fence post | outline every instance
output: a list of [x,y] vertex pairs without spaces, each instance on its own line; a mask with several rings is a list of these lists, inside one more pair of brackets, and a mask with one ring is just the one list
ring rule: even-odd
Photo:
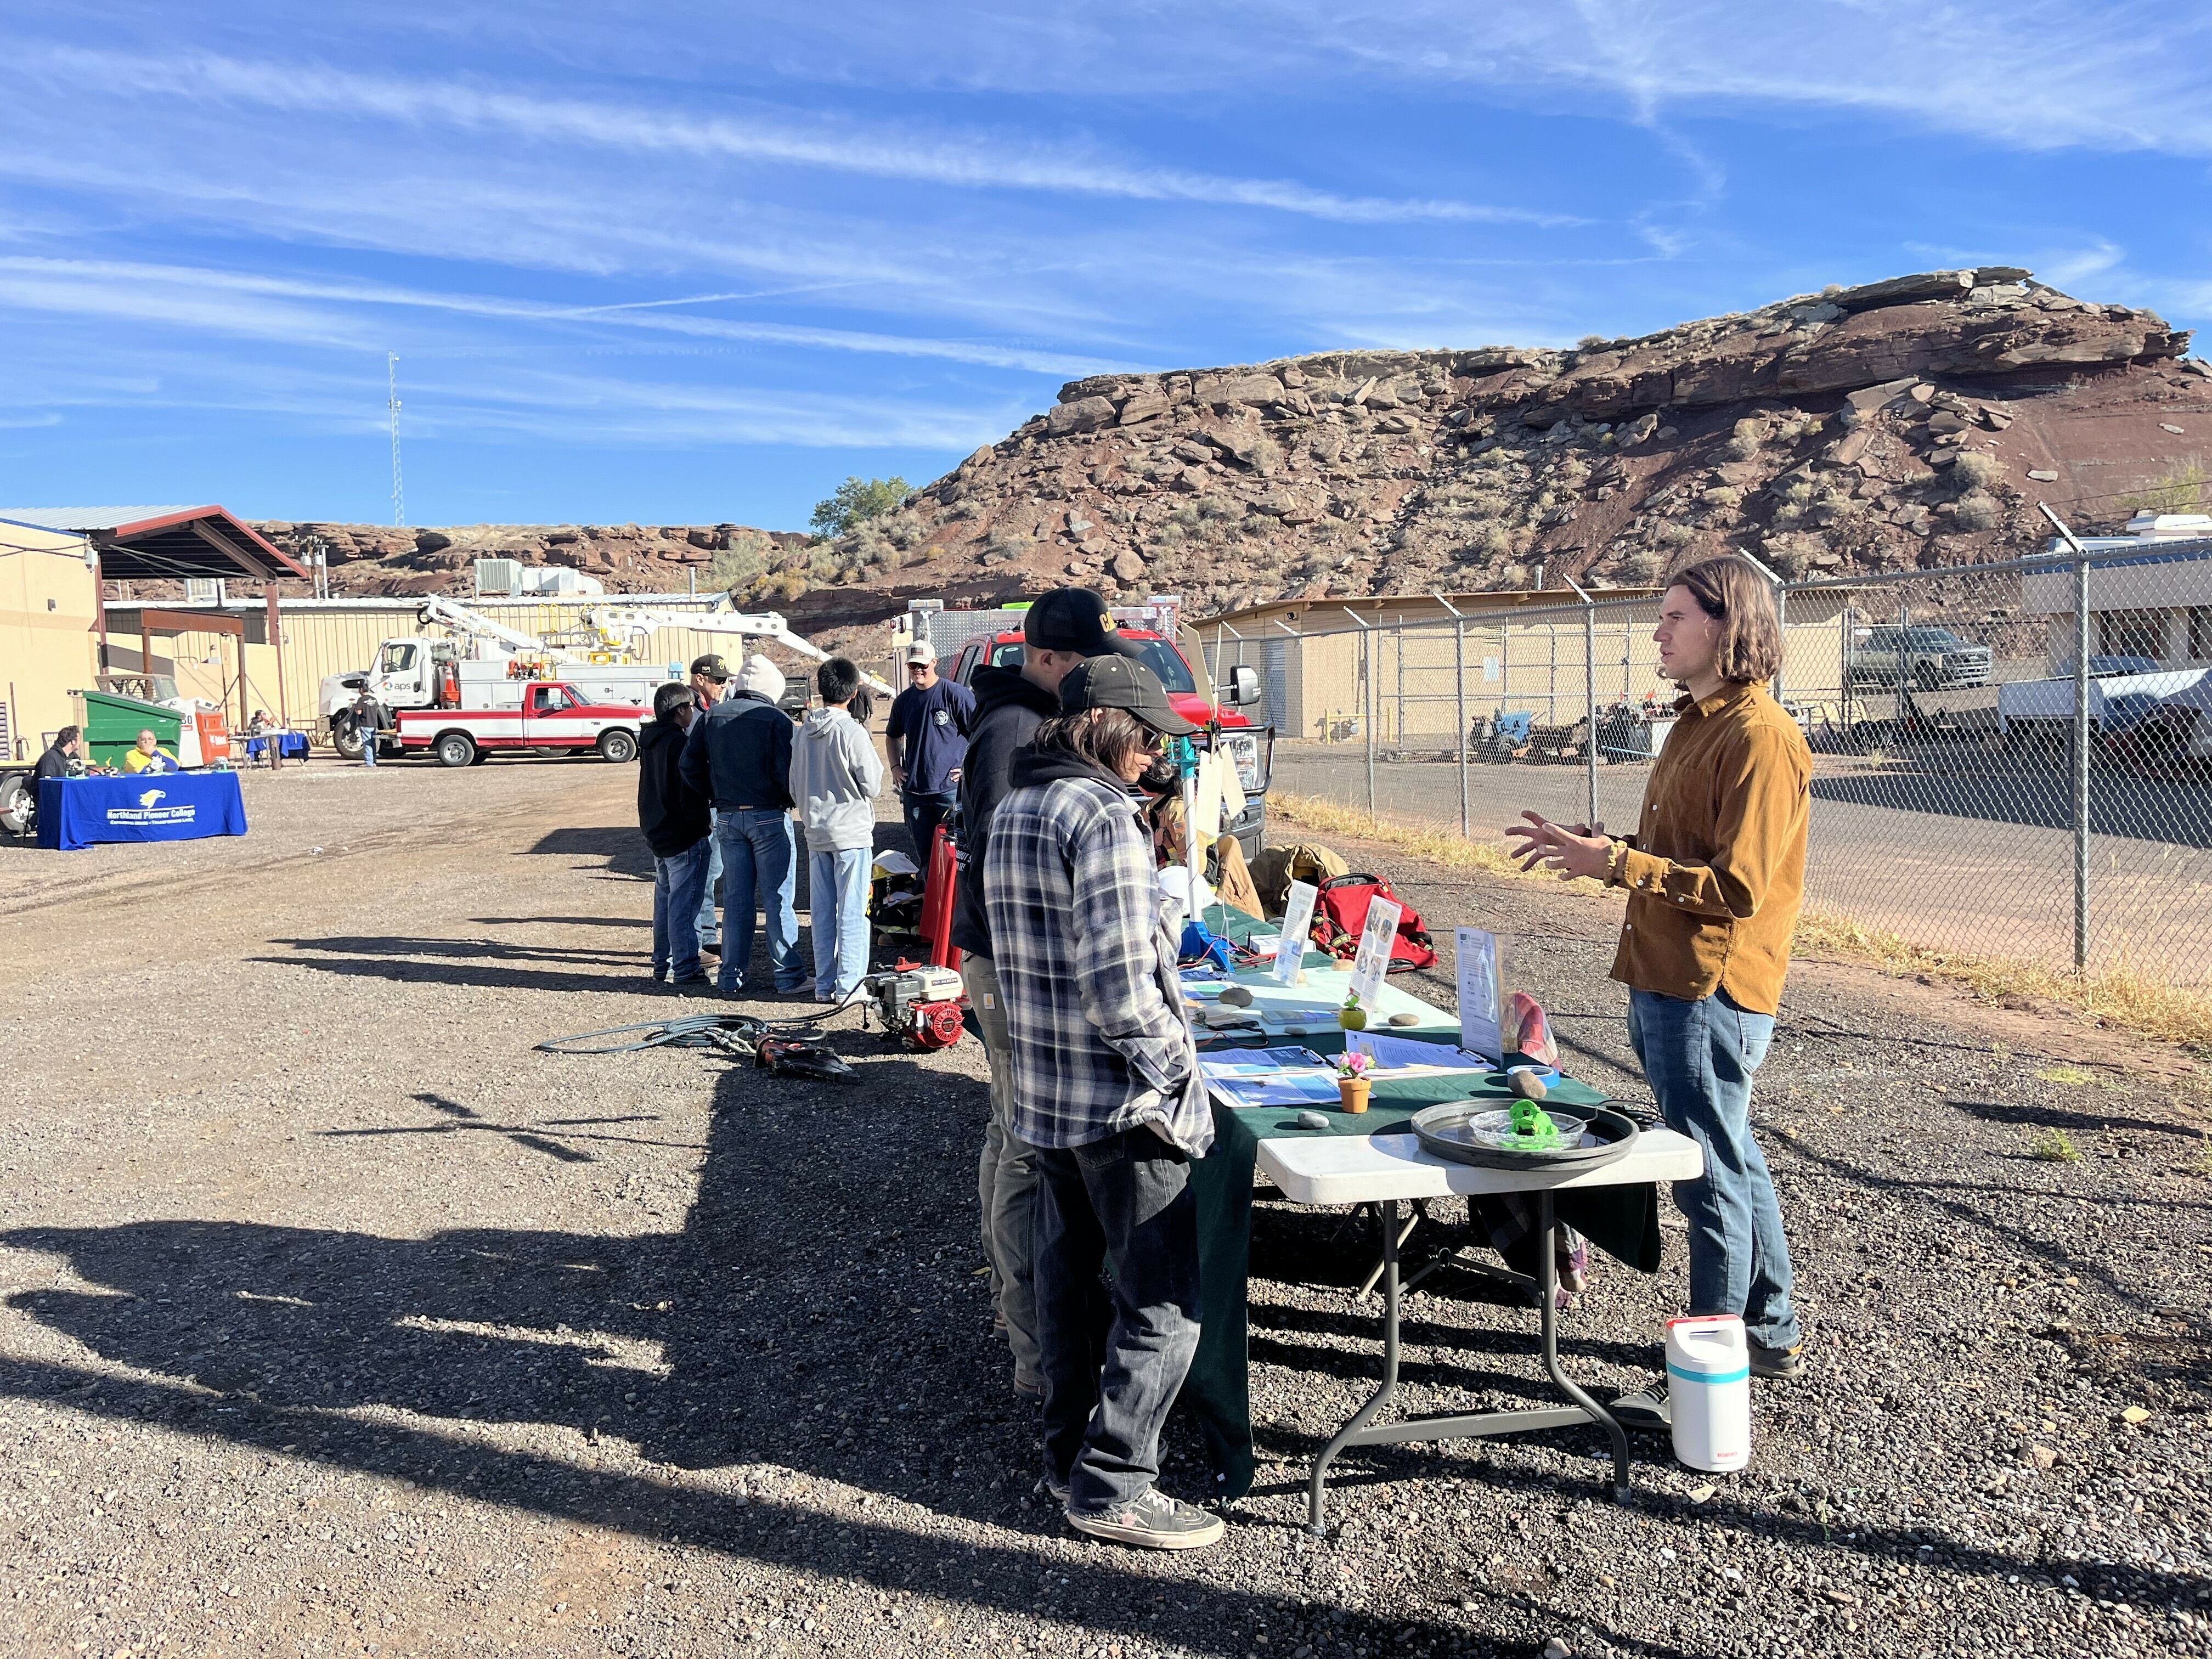
[[1459,777],[1460,831],[1462,839],[1470,839],[1471,832],[1468,758],[1468,726],[1464,673],[1464,616],[1440,592],[1431,592],[1431,595],[1455,620],[1455,751]]
[[2090,679],[2089,562],[2087,550],[2047,504],[2038,502],[2039,508],[2057,531],[2075,556],[2075,649],[2073,676],[2075,700],[2072,807],[2074,841],[2074,954],[2076,973],[2087,971],[2088,927],[2091,725]]
[[1339,606],[1360,629],[1359,659],[1364,693],[1362,703],[1362,722],[1365,735],[1368,811],[1370,817],[1375,816],[1376,805],[1375,712],[1379,702],[1376,683],[1376,668],[1372,649],[1372,629],[1369,623],[1347,606]]
[[1587,813],[1584,822],[1594,832],[1599,823],[1597,799],[1598,790],[1597,702],[1595,679],[1595,602],[1591,595],[1571,577],[1565,580],[1583,603],[1585,612],[1585,669]]

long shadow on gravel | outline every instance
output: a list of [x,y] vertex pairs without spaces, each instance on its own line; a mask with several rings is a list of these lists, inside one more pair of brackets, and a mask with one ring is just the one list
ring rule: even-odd
[[[629,1236],[462,1229],[422,1240],[234,1222],[167,1221],[0,1234],[0,1244],[60,1255],[94,1290],[19,1293],[10,1305],[151,1379],[119,1378],[55,1362],[0,1359],[0,1392],[435,1486],[516,1508],[846,1578],[866,1588],[930,1590],[1007,1615],[1066,1619],[1106,1639],[1143,1638],[1212,1655],[1243,1654],[1257,1624],[1287,1653],[1324,1619],[1331,1647],[1526,1652],[1469,1639],[1452,1598],[1411,1591],[1389,1616],[1315,1606],[1307,1595],[1243,1589],[1103,1547],[1061,1561],[1046,1578],[1029,1538],[1060,1523],[1027,1495],[1037,1467],[1033,1427],[1012,1398],[1005,1353],[989,1331],[968,1193],[986,1091],[840,1034],[864,1077],[860,1087],[783,1080],[701,1055],[719,1073],[698,1197],[680,1232]],[[592,1470],[541,1452],[501,1449],[455,1431],[465,1423],[543,1423],[632,1442],[649,1462],[686,1468],[771,1463],[839,1484],[811,1505],[757,1490],[750,1505],[641,1474]],[[968,1539],[933,1536],[843,1495],[878,1494],[978,1524]],[[1949,1565],[1984,1576],[2070,1568],[2094,1586],[2098,1569],[1951,1547]],[[1911,1529],[1869,1527],[1851,1547],[1887,1559],[1929,1540]],[[1176,1424],[1170,1486],[1196,1489],[1195,1436]],[[2160,1599],[2194,1593],[2194,1580],[2136,1571]],[[374,1405],[397,1407],[429,1423],[350,1415]],[[1674,1650],[1623,1641],[1655,1656]]]

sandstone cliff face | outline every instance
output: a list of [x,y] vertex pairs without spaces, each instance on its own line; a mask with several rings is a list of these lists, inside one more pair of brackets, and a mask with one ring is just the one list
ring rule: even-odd
[[1063,386],[1057,404],[912,496],[903,509],[830,543],[734,526],[489,527],[429,532],[334,526],[269,526],[283,542],[317,533],[330,545],[340,592],[466,592],[474,556],[575,564],[619,592],[734,581],[739,598],[822,630],[880,620],[915,595],[981,604],[1075,581],[1120,594],[1179,591],[1196,614],[1279,597],[1556,585],[1642,585],[1690,558],[1738,548],[1799,576],[1945,565],[2031,551],[2046,533],[2033,502],[2046,499],[2085,529],[2124,520],[2129,494],[2202,467],[2212,434],[2212,368],[2179,357],[2188,341],[2151,313],[2075,300],[2010,267],[1905,276],[1564,352],[1521,349],[1322,354],[1258,365],[1088,379]]
[[1076,580],[1112,589],[1181,590],[1199,612],[1279,597],[1527,586],[1537,573],[1601,584],[1642,584],[1689,558],[1740,547],[1792,575],[1957,563],[2040,544],[2034,498],[2075,507],[2085,521],[2118,516],[2118,495],[2187,465],[2212,429],[2212,380],[2178,360],[2188,340],[2152,313],[2073,300],[2008,267],[1898,278],[1565,352],[1516,349],[1319,355],[1255,366],[1079,380],[1063,388],[1058,405],[924,491],[899,523],[867,527],[851,543],[863,560],[878,533],[922,546],[949,575],[981,574],[997,586]]

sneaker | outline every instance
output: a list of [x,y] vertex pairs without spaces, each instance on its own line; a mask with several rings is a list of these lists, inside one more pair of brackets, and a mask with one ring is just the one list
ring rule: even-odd
[[690,977],[670,981],[669,988],[672,993],[680,997],[695,997],[711,996],[716,994],[711,981],[703,975],[695,975]]
[[1625,1429],[1645,1431],[1664,1431],[1671,1428],[1671,1413],[1668,1383],[1663,1379],[1643,1390],[1615,1398],[1608,1410]]
[[1749,1369],[1753,1376],[1769,1379],[1785,1380],[1796,1377],[1803,1372],[1802,1342],[1783,1348],[1768,1348],[1753,1342],[1748,1345]]
[[1039,1480],[1033,1489],[1033,1493],[1045,1496],[1065,1509],[1071,1490],[1067,1482],[1048,1474]]
[[1068,1512],[1069,1525],[1087,1535],[1141,1547],[1170,1550],[1201,1548],[1218,1542],[1225,1534],[1225,1525],[1219,1516],[1149,1488],[1132,1501],[1097,1512]]

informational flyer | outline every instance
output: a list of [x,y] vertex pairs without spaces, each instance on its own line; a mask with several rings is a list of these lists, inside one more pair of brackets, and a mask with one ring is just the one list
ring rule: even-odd
[[1389,968],[1402,907],[1378,897],[1370,902],[1355,957],[1350,988],[1367,1006],[1376,1001]]
[[1281,942],[1273,963],[1273,978],[1285,987],[1295,987],[1302,963],[1317,896],[1316,884],[1295,880],[1289,886],[1285,918],[1281,928]]
[[1457,972],[1457,1001],[1462,1047],[1488,1058],[1494,1064],[1503,1064],[1502,1021],[1503,942],[1499,936],[1478,928],[1461,926],[1455,930]]

